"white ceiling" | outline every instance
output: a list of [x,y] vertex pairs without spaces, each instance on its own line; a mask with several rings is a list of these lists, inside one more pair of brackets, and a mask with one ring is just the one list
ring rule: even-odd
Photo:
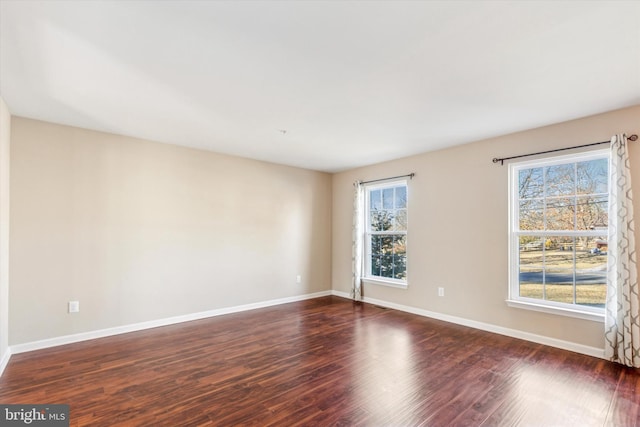
[[14,115],[155,140],[317,170],[333,172],[629,106],[640,104],[640,1],[268,1],[28,1],[0,0],[0,93]]

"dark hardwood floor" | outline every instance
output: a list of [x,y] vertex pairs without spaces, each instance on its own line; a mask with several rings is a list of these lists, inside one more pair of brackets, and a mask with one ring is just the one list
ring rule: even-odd
[[72,426],[194,426],[198,425],[317,426],[343,425],[388,426],[640,426],[640,372],[599,359],[392,310],[331,296],[310,300],[14,355],[0,380],[0,403],[49,404],[70,403]]

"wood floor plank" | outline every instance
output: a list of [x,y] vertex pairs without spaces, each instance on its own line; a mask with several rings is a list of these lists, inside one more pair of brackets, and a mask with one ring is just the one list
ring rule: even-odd
[[0,380],[0,403],[70,403],[72,426],[219,426],[223,425],[272,426],[529,426],[549,425],[566,426],[640,426],[640,372],[606,361],[537,344],[336,297],[327,297],[152,329],[14,355]]
[[607,423],[610,425],[635,427],[640,426],[640,405],[638,405],[638,396],[640,396],[640,376],[636,370],[625,367],[617,367],[620,372],[619,379],[607,418]]

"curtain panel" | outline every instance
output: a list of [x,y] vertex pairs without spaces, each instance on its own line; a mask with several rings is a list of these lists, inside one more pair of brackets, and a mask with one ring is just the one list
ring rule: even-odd
[[351,297],[356,301],[362,301],[363,296],[362,293],[362,256],[364,220],[364,202],[363,187],[362,182],[358,181],[354,183],[353,206],[352,244],[352,282]]
[[614,135],[611,140],[611,152],[609,184],[609,224],[608,247],[607,292],[605,311],[605,358],[632,367],[640,367],[640,299],[638,285],[631,184],[630,168],[626,135]]

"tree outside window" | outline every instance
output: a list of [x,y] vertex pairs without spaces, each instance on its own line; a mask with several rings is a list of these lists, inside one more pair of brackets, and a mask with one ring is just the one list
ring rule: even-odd
[[405,181],[366,187],[366,232],[365,277],[388,279],[398,281],[406,281],[407,263],[406,239],[407,235],[407,186]]

